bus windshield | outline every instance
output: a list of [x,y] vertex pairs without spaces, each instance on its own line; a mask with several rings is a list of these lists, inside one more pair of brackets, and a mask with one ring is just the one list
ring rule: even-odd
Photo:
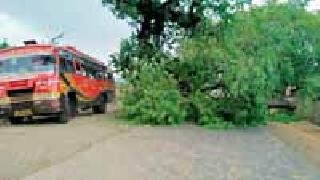
[[23,74],[28,73],[50,72],[54,72],[55,66],[55,58],[51,55],[33,55],[31,56],[11,57],[3,59],[0,59],[0,76],[3,75]]

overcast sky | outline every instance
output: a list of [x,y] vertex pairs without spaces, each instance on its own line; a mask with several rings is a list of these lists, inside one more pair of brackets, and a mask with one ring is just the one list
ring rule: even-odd
[[[0,38],[7,38],[11,44],[18,45],[24,40],[34,38],[41,42],[41,41],[58,34],[63,31],[65,33],[65,37],[62,42],[64,44],[74,45],[79,49],[102,60],[108,59],[108,55],[119,50],[121,39],[129,36],[131,31],[125,20],[117,20],[111,12],[106,8],[102,7],[101,0],[0,0]],[[320,0],[314,0],[309,7],[309,9],[320,9]],[[265,0],[253,0],[253,4],[260,4]]]
[[65,37],[62,42],[64,44],[68,44],[73,45],[85,52],[103,60],[107,59],[109,54],[119,50],[121,39],[129,36],[131,31],[125,20],[117,20],[111,12],[106,8],[102,7],[101,0],[0,0],[0,38],[8,38],[9,42],[18,45],[24,40],[34,38],[41,42],[41,41],[58,34],[63,31],[65,33]]

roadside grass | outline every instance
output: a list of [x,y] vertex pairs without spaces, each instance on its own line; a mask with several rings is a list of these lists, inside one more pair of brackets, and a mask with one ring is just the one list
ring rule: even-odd
[[269,117],[269,122],[278,122],[288,124],[301,121],[304,118],[302,118],[297,115],[293,113],[288,113],[283,112],[279,113],[271,114]]

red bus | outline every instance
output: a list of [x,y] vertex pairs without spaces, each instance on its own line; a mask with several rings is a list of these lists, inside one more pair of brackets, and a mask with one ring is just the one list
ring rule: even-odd
[[28,45],[17,47],[12,47],[0,50],[0,117],[8,118],[13,123],[14,123],[37,116],[56,116],[59,123],[67,123],[69,119],[77,114],[78,108],[86,109],[91,107],[94,113],[105,113],[106,109],[106,103],[111,102],[114,96],[115,89],[113,76],[111,71],[101,62],[85,54],[70,46],[60,46],[41,44],[26,44]]

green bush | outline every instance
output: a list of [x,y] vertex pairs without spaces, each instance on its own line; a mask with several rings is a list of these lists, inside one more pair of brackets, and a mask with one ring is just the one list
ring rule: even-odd
[[301,88],[298,94],[297,103],[297,107],[296,112],[299,117],[304,118],[309,118],[312,116],[313,112],[314,105],[315,101],[319,99],[320,87],[320,74],[316,74],[311,76],[310,76],[305,79],[303,88]]
[[[223,27],[218,23],[206,22],[199,29],[198,34],[183,41],[180,50],[180,63],[173,72],[178,72],[179,81],[187,82],[190,88],[189,97],[198,97],[191,100],[193,112],[197,112],[196,121],[203,125],[210,124],[221,124],[221,120],[232,124],[241,126],[262,124],[266,123],[268,114],[267,104],[270,99],[280,98],[287,85],[298,87],[308,93],[302,99],[305,107],[311,103],[310,87],[315,89],[309,78],[319,71],[315,65],[320,63],[320,35],[316,27],[320,25],[319,15],[314,15],[301,8],[285,4],[281,5],[270,4],[264,7],[254,8],[247,12],[237,12],[230,23]],[[210,98],[201,98],[201,102],[195,100],[200,97],[196,92],[209,84],[212,88],[222,87],[226,95],[218,99]],[[207,97],[209,92],[204,91],[202,97]],[[222,77],[216,76],[222,72]]]
[[302,119],[300,118],[296,115],[293,113],[285,113],[281,112],[283,113],[277,113],[269,116],[270,121],[274,121],[283,123],[287,123],[296,122]]
[[121,107],[126,118],[137,123],[145,124],[160,125],[167,125],[178,124],[185,120],[185,112],[182,106],[182,97],[181,97],[175,82],[160,66],[144,65],[141,68],[141,69],[137,75],[138,78],[133,80],[127,87],[125,91],[125,95],[121,101],[122,103]]
[[218,114],[217,111],[220,107],[219,106],[220,104],[217,99],[212,99],[208,94],[197,91],[194,95],[192,99],[193,107],[194,108],[196,109],[197,115],[196,119],[198,124],[207,128],[226,128],[231,127],[234,125],[229,121],[225,121],[223,116],[222,114]]

